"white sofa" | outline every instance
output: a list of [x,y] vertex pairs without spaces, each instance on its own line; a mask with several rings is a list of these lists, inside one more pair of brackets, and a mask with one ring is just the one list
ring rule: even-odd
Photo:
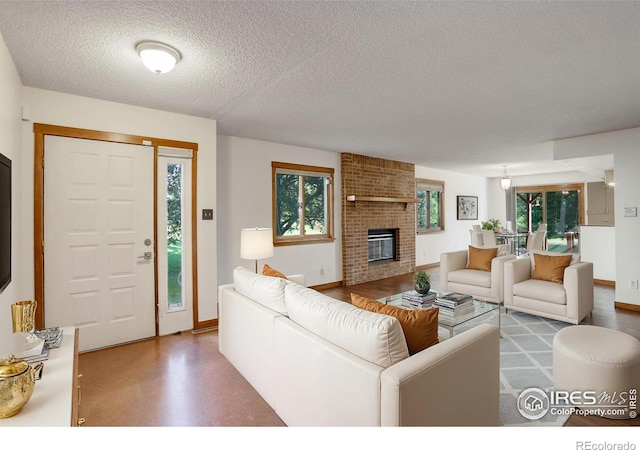
[[410,356],[397,318],[363,310],[291,281],[304,282],[301,276],[284,279],[259,275],[240,267],[234,270],[234,284],[220,286],[218,294],[219,320],[219,350],[249,382],[288,426],[491,426],[499,424],[499,331],[494,325],[482,324]]
[[531,278],[535,269],[535,254],[554,256],[563,255],[558,253],[543,251],[533,251],[526,257],[504,263],[504,301],[505,311],[514,310],[574,324],[578,324],[594,309],[593,263],[580,261],[579,255],[573,255],[570,265],[565,268],[562,283]]
[[503,270],[505,262],[516,259],[516,255],[509,255],[497,256],[491,260],[491,270],[487,271],[474,269],[467,269],[469,250],[460,250],[450,252],[442,253],[440,257],[440,291],[445,292],[458,292],[480,297],[488,301],[495,303],[501,303],[503,299],[504,279]]

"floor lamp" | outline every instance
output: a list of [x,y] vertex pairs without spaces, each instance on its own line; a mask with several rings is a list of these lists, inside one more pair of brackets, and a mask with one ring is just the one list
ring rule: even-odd
[[255,261],[255,272],[258,273],[258,259],[265,259],[273,256],[272,228],[246,228],[241,230],[240,257],[243,259]]

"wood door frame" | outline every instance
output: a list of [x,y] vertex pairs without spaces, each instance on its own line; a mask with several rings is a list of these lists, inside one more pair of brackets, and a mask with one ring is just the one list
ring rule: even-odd
[[[192,225],[191,229],[192,239],[193,324],[194,330],[206,328],[217,325],[216,319],[200,322],[198,315],[197,252],[197,156],[198,144],[189,142],[126,134],[83,129],[38,123],[34,123],[33,129],[34,133],[34,298],[38,306],[36,310],[36,328],[44,328],[45,299],[44,292],[44,146],[45,135],[127,144],[141,145],[154,148],[154,189],[154,251],[157,255],[157,163],[159,146],[185,149],[193,151],[192,167]],[[157,260],[154,260],[155,295],[155,324],[156,336],[158,335]]]

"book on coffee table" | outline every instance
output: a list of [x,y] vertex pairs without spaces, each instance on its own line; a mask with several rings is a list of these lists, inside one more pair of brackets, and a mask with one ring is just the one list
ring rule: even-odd
[[466,301],[471,300],[474,298],[470,295],[456,292],[452,292],[450,293],[444,294],[438,297],[438,299],[454,302],[460,303]]

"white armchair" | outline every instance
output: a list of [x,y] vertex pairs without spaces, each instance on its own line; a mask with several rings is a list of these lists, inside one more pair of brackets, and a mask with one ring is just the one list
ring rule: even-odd
[[578,255],[573,255],[570,263],[564,270],[558,269],[562,275],[560,282],[549,281],[531,278],[535,270],[535,254],[556,257],[565,255],[551,252],[533,251],[530,256],[509,261],[504,264],[504,299],[505,311],[514,310],[574,324],[578,324],[593,310],[594,304],[593,273],[593,264],[589,262],[580,262]]
[[490,263],[490,271],[467,268],[469,261],[469,250],[460,250],[457,251],[442,253],[440,257],[440,284],[439,289],[444,292],[450,291],[463,293],[480,297],[488,301],[499,303],[503,301],[503,287],[504,283],[503,274],[503,269],[504,263],[517,257],[513,255],[495,256]]

